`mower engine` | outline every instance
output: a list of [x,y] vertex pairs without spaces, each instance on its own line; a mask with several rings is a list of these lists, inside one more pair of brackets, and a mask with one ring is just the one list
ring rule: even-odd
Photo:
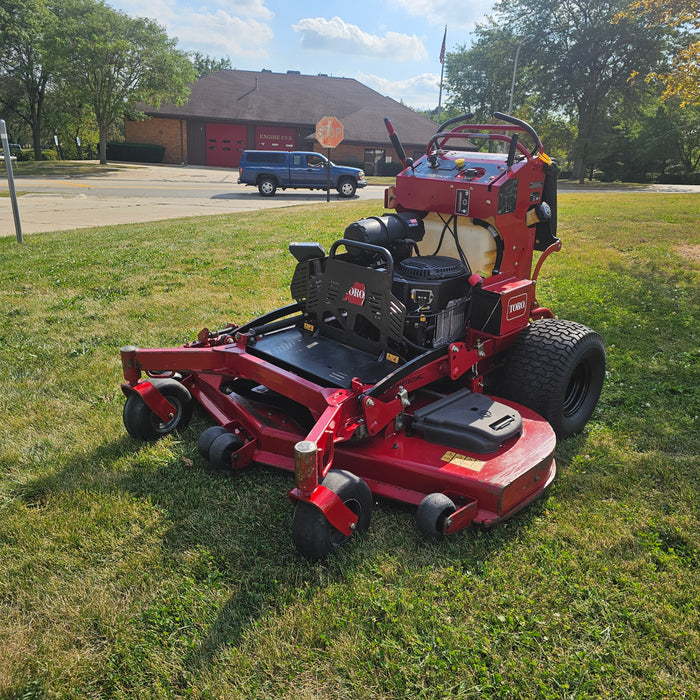
[[[405,212],[363,219],[349,225],[344,231],[344,239],[382,247],[389,250],[394,264],[391,289],[393,296],[406,307],[406,318],[404,328],[404,352],[411,355],[410,347],[418,351],[443,345],[462,336],[466,327],[471,290],[468,282],[471,272],[467,264],[445,256],[431,255],[413,255],[425,234],[424,220],[416,213]],[[383,267],[384,261],[364,248],[354,248],[348,244],[348,253],[363,265]]]

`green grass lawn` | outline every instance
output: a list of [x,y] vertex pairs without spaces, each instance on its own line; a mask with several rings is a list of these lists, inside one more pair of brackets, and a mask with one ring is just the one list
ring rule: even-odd
[[[17,161],[13,162],[12,170],[15,177],[76,177],[113,172],[113,171],[140,167],[141,166],[122,163],[110,163],[102,165],[95,161],[58,161],[47,160],[43,161]],[[5,163],[0,163],[0,176],[6,177]]]
[[539,303],[601,332],[608,350],[608,375],[600,404],[585,432],[557,446],[558,477],[548,494],[515,518],[489,530],[471,529],[437,542],[424,540],[415,527],[413,508],[380,500],[368,533],[319,566],[299,558],[290,541],[292,475],[255,465],[235,474],[211,473],[196,451],[197,436],[210,423],[200,414],[183,433],[149,445],[131,440],[122,428],[119,349],[122,345],[171,346],[192,340],[202,327],[219,328],[287,303],[293,262],[286,249],[291,240],[317,240],[327,246],[358,217],[378,214],[375,203],[358,202],[28,236],[21,247],[11,237],[0,240],[0,698],[700,698],[700,436],[700,195],[569,193],[560,195],[561,252],[545,264],[538,285]]

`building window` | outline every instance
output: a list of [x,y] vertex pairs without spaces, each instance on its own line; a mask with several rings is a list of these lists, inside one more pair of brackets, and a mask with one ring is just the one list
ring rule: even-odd
[[381,174],[381,168],[385,160],[385,151],[382,149],[378,149],[364,148],[364,154],[363,169],[367,175],[376,175]]

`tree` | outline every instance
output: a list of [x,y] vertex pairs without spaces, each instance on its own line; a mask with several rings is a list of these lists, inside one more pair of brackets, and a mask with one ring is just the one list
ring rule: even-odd
[[[46,97],[55,78],[58,67],[56,62],[57,26],[54,6],[42,0],[0,0],[0,71],[5,87],[3,98],[9,112],[13,112],[25,122],[31,131],[35,159],[41,160],[42,130]],[[10,96],[14,96],[11,104],[7,104]]]
[[184,52],[176,49],[176,41],[168,38],[165,29],[152,20],[144,18],[134,18],[113,9],[100,0],[74,0],[65,17],[64,77],[76,87],[81,101],[93,110],[99,133],[99,163],[106,164],[106,142],[109,128],[121,120],[126,112],[136,113],[136,103],[145,102],[157,107],[163,100],[181,104],[189,93],[188,84],[194,80],[194,69]]
[[446,77],[448,89],[448,109],[459,113],[472,112],[478,120],[486,120],[496,111],[505,111],[508,101],[512,71],[511,54],[518,41],[508,26],[500,26],[493,18],[489,18],[485,24],[478,24],[475,31],[477,39],[471,47],[464,45],[458,47],[457,51],[448,53],[446,64]]
[[459,91],[467,80],[483,84],[491,82],[501,101],[501,110],[508,94],[516,45],[533,30],[533,18],[537,18],[537,34],[523,45],[518,72],[518,94],[521,100],[526,90],[531,108],[547,113],[571,115],[577,125],[577,136],[574,148],[574,177],[583,182],[597,131],[606,118],[608,107],[625,94],[638,88],[628,79],[633,69],[641,65],[654,69],[663,56],[666,30],[659,26],[650,29],[634,18],[622,18],[617,25],[611,21],[629,0],[499,0],[495,7],[496,15],[488,24],[477,28],[477,39],[471,50],[473,56],[487,57],[475,74],[456,78],[457,83],[449,83],[450,91]]
[[[700,104],[700,41],[695,33],[694,40],[689,41],[688,46],[679,49],[673,58],[669,70],[661,72],[650,72],[647,76],[647,81],[658,80],[665,84],[664,98],[678,98],[682,107],[689,104]],[[700,29],[700,6],[696,0],[636,0],[614,18],[616,22],[629,17],[642,18],[653,25],[664,24],[675,27],[689,27],[696,30]]]
[[188,56],[195,70],[195,80],[212,73],[224,70],[232,70],[232,65],[229,57],[216,59],[198,52],[189,52]]

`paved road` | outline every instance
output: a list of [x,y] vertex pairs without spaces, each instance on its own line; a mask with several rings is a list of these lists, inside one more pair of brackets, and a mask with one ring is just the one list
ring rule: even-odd
[[[152,221],[189,216],[223,214],[314,203],[326,203],[326,193],[319,191],[295,190],[279,191],[274,197],[262,198],[255,188],[237,184],[238,172],[233,170],[192,166],[138,166],[92,175],[82,175],[61,179],[22,178],[20,167],[15,174],[15,187],[22,195],[17,199],[23,234],[96,226]],[[10,199],[3,196],[0,200],[0,235],[15,235],[14,221]],[[331,194],[331,201],[353,201],[369,199],[383,200],[384,187],[370,186],[358,191],[352,200],[340,199],[334,190]],[[7,191],[7,179],[0,179],[0,190]]]
[[[62,179],[22,178],[20,162],[15,171],[16,190],[24,194],[17,200],[23,234],[126,223],[136,223],[190,216],[232,213],[313,203],[325,204],[327,193],[307,190],[289,190],[268,198],[260,197],[256,188],[237,185],[238,170],[192,166],[147,165],[127,167],[94,175],[79,175]],[[15,235],[11,202],[8,197],[0,197],[0,235]],[[369,186],[359,191],[353,200],[378,200],[377,213],[381,211],[384,186]],[[700,192],[700,186],[657,186],[638,188],[646,192]],[[0,178],[0,191],[7,191],[7,181],[4,175]],[[353,201],[340,199],[333,190],[330,201]]]

